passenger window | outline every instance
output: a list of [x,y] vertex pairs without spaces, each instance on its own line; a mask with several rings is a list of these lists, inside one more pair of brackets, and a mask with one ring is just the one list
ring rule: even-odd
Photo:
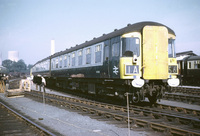
[[69,68],[71,64],[70,55],[68,57],[68,66]]
[[82,50],[80,51],[79,51],[78,55],[79,53],[78,60],[78,65],[82,65]]
[[75,66],[75,53],[73,53],[72,56],[72,66]]
[[58,57],[56,60],[56,68],[58,68]]
[[86,64],[91,64],[91,50],[92,49],[88,48],[86,50]]
[[96,47],[95,45],[95,63],[97,63],[101,62],[101,45],[97,45]]
[[61,69],[62,67],[62,57],[60,57],[60,64],[59,65]]
[[119,43],[116,43],[112,44],[112,56],[119,56],[119,52],[120,48],[119,47]]
[[105,45],[107,46],[104,46],[104,60],[108,60],[109,58],[109,46]]
[[191,62],[189,62],[188,67],[188,69],[191,69]]
[[67,56],[65,56],[64,59],[64,67],[67,67]]

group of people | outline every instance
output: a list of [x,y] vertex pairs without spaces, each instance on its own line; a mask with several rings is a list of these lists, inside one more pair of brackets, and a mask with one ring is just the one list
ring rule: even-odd
[[40,90],[41,92],[41,87],[43,87],[43,91],[45,92],[46,81],[44,77],[40,75],[35,76],[33,78],[33,82],[40,86]]

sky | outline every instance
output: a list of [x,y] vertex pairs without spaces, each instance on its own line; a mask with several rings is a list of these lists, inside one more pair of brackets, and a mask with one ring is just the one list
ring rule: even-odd
[[30,64],[34,64],[38,61],[49,56],[51,52],[51,40],[55,40],[55,51],[58,52],[82,43],[91,40],[95,37],[98,37],[105,33],[106,34],[111,32],[115,29],[120,29],[124,27],[128,24],[132,24],[143,21],[152,21],[161,23],[169,27],[175,31],[176,35],[176,52],[191,51],[200,56],[200,0],[0,0],[0,54],[2,54],[2,60],[8,59],[8,51],[19,51],[19,59],[23,59],[27,65]]

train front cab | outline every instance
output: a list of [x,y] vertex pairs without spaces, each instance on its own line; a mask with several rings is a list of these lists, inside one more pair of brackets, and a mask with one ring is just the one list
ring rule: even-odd
[[163,96],[165,90],[170,86],[178,86],[180,81],[176,78],[177,72],[177,64],[175,56],[175,47],[174,45],[175,35],[169,34],[167,28],[163,26],[144,26],[142,33],[138,32],[134,32],[122,35],[121,39],[122,43],[122,54],[120,60],[120,79],[126,79],[129,85],[133,85],[129,91],[131,95],[132,101],[135,103],[142,101],[147,97],[151,103],[154,103]]

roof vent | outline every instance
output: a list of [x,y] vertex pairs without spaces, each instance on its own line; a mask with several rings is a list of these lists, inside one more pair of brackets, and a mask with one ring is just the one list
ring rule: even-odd
[[130,23],[126,25],[128,26],[132,25],[130,24]]
[[114,31],[117,31],[117,29],[114,29]]
[[86,44],[88,41],[85,41]]
[[95,39],[96,39],[96,37],[92,38]]
[[103,36],[107,35],[105,34],[104,32]]

